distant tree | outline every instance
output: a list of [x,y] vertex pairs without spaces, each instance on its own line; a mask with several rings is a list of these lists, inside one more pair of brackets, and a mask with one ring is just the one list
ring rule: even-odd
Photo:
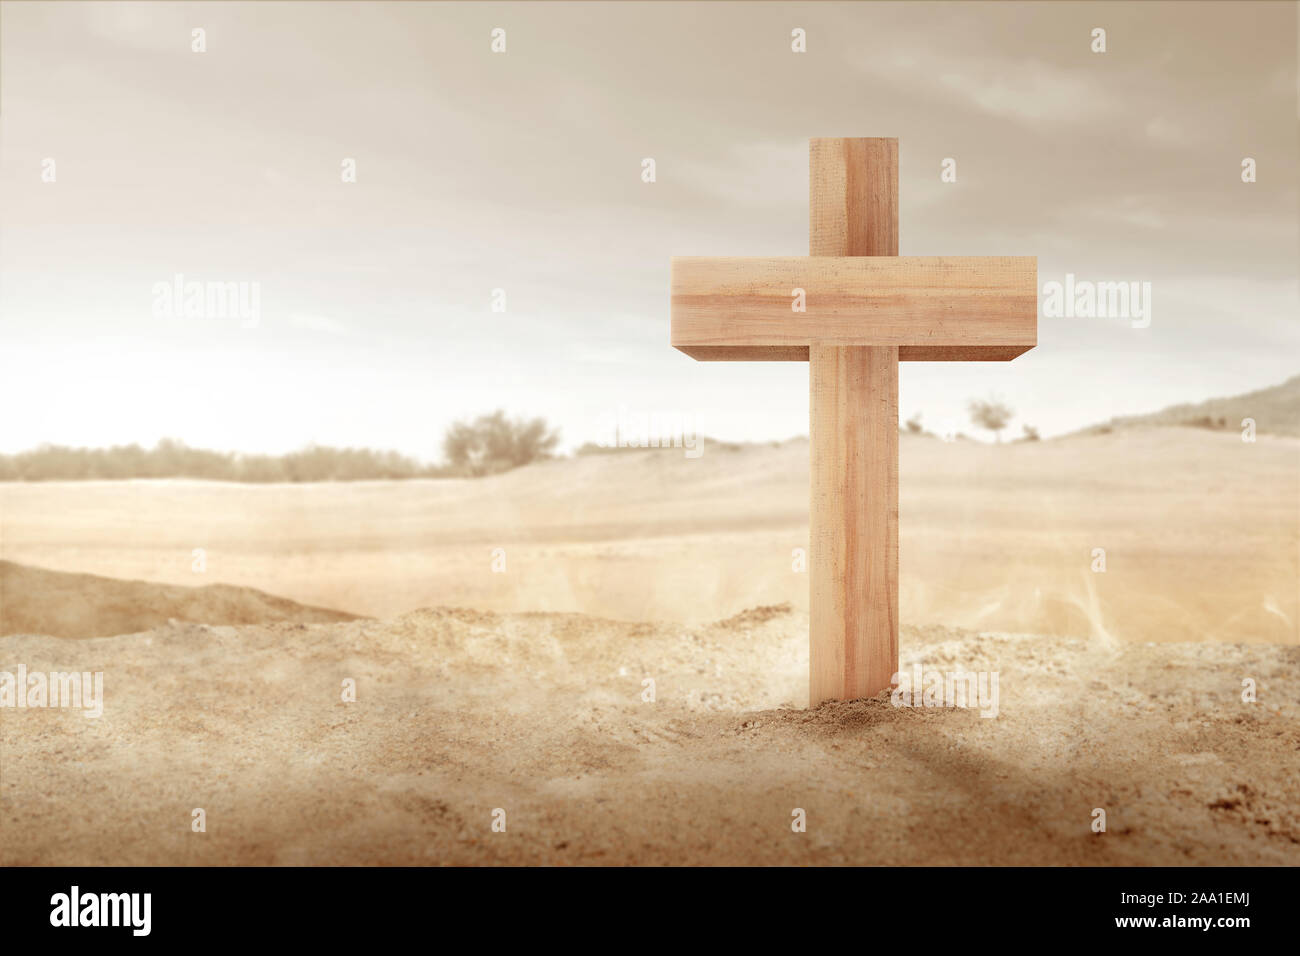
[[550,456],[559,441],[558,431],[551,429],[542,418],[509,420],[502,409],[482,416],[471,422],[464,421],[453,423],[446,432],[443,443],[443,452],[449,464],[462,472],[477,476],[508,470]]
[[1013,410],[996,398],[974,399],[968,402],[967,408],[973,424],[993,432],[995,436],[995,440],[1000,441],[1000,432],[1008,423],[1014,414]]
[[1040,436],[1038,430],[1034,427],[1028,424],[1023,424],[1023,431],[1024,432],[1023,439],[1025,441],[1036,441],[1040,440]]
[[47,445],[11,456],[0,455],[0,481],[87,480],[158,478],[192,478],[227,481],[268,482],[341,481],[438,477],[444,470],[426,466],[395,452],[366,449],[340,449],[314,445],[282,456],[242,455],[191,448],[176,439],[163,438],[152,450],[135,444],[95,449]]
[[923,430],[921,423],[921,413],[917,413],[911,418],[906,421],[905,426],[908,432],[914,434],[921,434]]
[[238,463],[237,480],[246,482],[259,483],[286,482],[288,478],[283,457],[267,455],[245,455],[240,457]]

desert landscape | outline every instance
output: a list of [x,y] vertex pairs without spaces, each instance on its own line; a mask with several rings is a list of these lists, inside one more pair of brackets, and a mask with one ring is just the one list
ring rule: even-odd
[[[0,864],[804,864],[1295,864],[1300,862],[1300,646],[1297,629],[1299,439],[1279,428],[1244,443],[1238,430],[1136,420],[1047,441],[990,444],[905,433],[901,441],[901,667],[998,672],[1001,702],[992,720],[971,709],[893,707],[889,696],[808,708],[808,584],[796,550],[807,547],[807,441],[707,448],[699,459],[661,448],[562,458],[478,479],[252,485],[185,480],[0,483],[0,669],[104,671],[104,716],[93,720],[72,709],[0,710],[0,792],[6,825]],[[193,809],[206,811],[206,833],[191,831]],[[807,832],[791,831],[795,809],[806,812]],[[1107,813],[1106,832],[1092,831],[1096,808]]]
[[[1300,328],[1297,317],[1297,5],[1284,3],[212,3],[0,1],[0,866],[760,865],[1300,866]],[[121,879],[158,893],[157,917],[208,941],[255,923],[257,896],[295,943],[335,929],[316,904],[398,885],[431,895],[427,875],[326,873],[328,894],[289,874],[193,870]],[[1012,874],[973,874],[961,894],[981,917],[1026,929]],[[1032,872],[1056,937],[1110,909]],[[53,929],[36,885],[66,873],[18,871],[3,925]],[[380,900],[386,927],[426,912]],[[910,896],[923,920],[935,910],[930,892]],[[1142,890],[1143,874],[1100,874]]]

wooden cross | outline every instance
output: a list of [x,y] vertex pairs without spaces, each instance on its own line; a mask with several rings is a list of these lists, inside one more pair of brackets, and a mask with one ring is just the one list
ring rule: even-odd
[[1036,257],[898,257],[898,143],[893,138],[830,138],[810,140],[810,257],[769,258],[672,258],[671,345],[700,361],[808,361],[810,365],[811,546],[810,703],[873,696],[889,686],[898,668],[898,361],[1008,361],[1037,345]]

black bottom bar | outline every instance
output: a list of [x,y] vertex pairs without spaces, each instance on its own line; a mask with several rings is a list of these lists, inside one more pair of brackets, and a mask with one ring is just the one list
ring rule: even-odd
[[1262,940],[1293,925],[1295,871],[1284,869],[1099,869],[951,868],[726,870],[556,869],[541,873],[524,869],[309,869],[13,868],[0,871],[0,909],[5,943],[56,944],[75,935],[78,943],[214,942],[281,941],[337,947],[351,940],[364,944],[403,933],[450,944],[467,932],[491,943],[513,928],[537,941],[558,935],[610,945],[639,938],[674,947],[717,935],[730,941],[786,931],[810,942],[823,935],[827,944],[847,926],[863,944],[895,941],[918,946],[986,943],[1016,938],[1049,942],[1130,938],[1147,943],[1206,941],[1222,947]]

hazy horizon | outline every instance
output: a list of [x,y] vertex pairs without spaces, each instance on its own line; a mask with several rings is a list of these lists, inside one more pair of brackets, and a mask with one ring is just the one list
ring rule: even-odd
[[[177,441],[190,450],[248,457],[265,455],[278,458],[306,450],[313,443],[306,443],[290,448],[265,452],[250,452],[235,448],[212,448],[195,445],[178,436],[166,435],[150,443],[128,442],[126,446],[137,445],[148,451],[166,440]],[[808,439],[807,430],[782,437],[751,440],[732,439],[727,436],[686,433],[686,439],[715,444],[736,445],[775,444]],[[957,438],[991,444],[1020,440],[1024,434],[1013,429],[1004,430],[1005,436],[990,436],[982,426],[967,420],[958,430]],[[426,455],[404,452],[399,453],[421,466],[434,467],[444,466],[446,461],[439,441],[437,449]],[[562,433],[559,449],[552,457],[574,456],[586,445],[602,445],[598,439],[580,444],[565,441]],[[1109,418],[1053,435],[1041,436],[1046,440],[1067,437],[1110,422]],[[382,453],[398,450],[363,445],[349,446],[325,446],[334,450],[366,450]],[[45,442],[14,452],[0,451],[0,457],[36,451],[56,443]],[[1175,403],[1156,409],[1146,409],[1133,413],[1139,416],[1168,409],[1184,403]],[[115,446],[99,445],[95,446],[60,446],[93,451],[107,450]],[[923,419],[920,423],[924,436],[944,438],[931,430]],[[1284,384],[1297,376],[1265,386],[1264,390]],[[1209,398],[1234,398],[1239,396],[1209,396]],[[1224,427],[1237,428],[1234,420]],[[1272,433],[1266,426],[1260,433]],[[1017,421],[1023,420],[1024,416],[1017,416]],[[900,418],[900,427],[906,423]],[[662,446],[651,446],[651,450]]]
[[[806,255],[808,138],[818,135],[899,137],[902,255],[1038,255],[1040,285],[1062,279],[1151,282],[1152,320],[1039,318],[1039,347],[1010,363],[904,364],[900,416],[972,434],[964,402],[996,392],[1045,438],[1124,415],[1266,388],[1296,374],[1298,280],[1296,14],[1295,4],[673,4],[0,3],[0,349],[1,453],[49,444],[101,447],[178,438],[193,447],[275,455],[313,444],[393,450],[436,461],[447,424],[499,408],[559,426],[565,451],[599,438],[601,418],[618,409],[693,416],[699,432],[724,441],[773,441],[807,434],[807,365],[697,363],[668,346],[668,265],[672,255]],[[156,287],[180,275],[191,281],[258,283],[258,321],[158,316]],[[790,30],[807,30],[807,53],[790,52]],[[1092,28],[1107,29],[1107,53],[1090,51]],[[1242,158],[1257,161],[1258,182],[1241,182]],[[939,181],[944,158],[957,159],[957,182]],[[489,50],[494,27],[507,30],[507,52]],[[642,158],[656,159],[656,183],[641,182]],[[206,53],[191,53],[192,29],[205,29]],[[356,159],[356,183],[341,182],[341,163]],[[505,289],[508,311],[492,312],[493,289]]]

